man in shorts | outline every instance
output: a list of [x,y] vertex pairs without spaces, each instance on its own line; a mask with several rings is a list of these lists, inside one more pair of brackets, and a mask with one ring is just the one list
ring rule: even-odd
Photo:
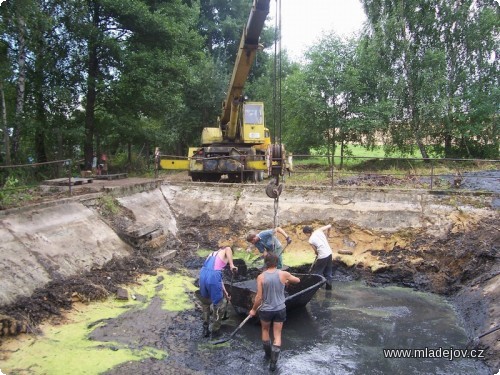
[[[278,259],[276,254],[268,252],[264,259],[266,270],[257,277],[257,292],[254,303],[249,315],[255,316],[259,309],[259,316],[261,324],[261,335],[266,359],[270,359],[270,370],[275,371],[281,348],[281,338],[283,323],[286,319],[285,290],[285,286],[290,283],[295,284],[300,282],[299,278],[292,275],[288,272],[277,269]],[[273,340],[271,345],[271,340],[270,329],[272,324],[273,330]]]

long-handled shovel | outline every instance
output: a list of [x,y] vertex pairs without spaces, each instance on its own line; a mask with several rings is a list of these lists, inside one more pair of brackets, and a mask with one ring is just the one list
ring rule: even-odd
[[[237,332],[245,325],[252,316],[250,315],[248,315],[238,326],[228,337],[219,339],[219,340],[214,341],[210,342],[209,343],[213,345],[216,345],[224,343],[232,339]],[[257,309],[257,311],[259,310],[261,306],[260,305]]]
[[251,262],[251,264],[252,266],[259,261],[262,261],[263,260],[263,256],[260,256],[258,257]]
[[317,255],[309,270],[308,275],[310,275],[316,263],[318,258],[317,259]]
[[466,348],[470,348],[477,347],[477,346],[479,343],[479,339],[490,334],[499,330],[500,330],[500,325],[497,325],[497,326],[478,336],[471,340],[467,343]]
[[213,345],[216,345],[224,343],[230,340],[243,326],[252,316],[250,315],[248,315],[239,325],[228,337],[219,339],[219,340],[214,341],[210,342],[209,343]]
[[[227,299],[226,304],[223,317],[222,320],[227,320],[228,318],[227,312],[229,303],[229,299],[228,301]],[[230,296],[232,295],[233,289],[234,272],[232,272],[230,286]]]
[[278,259],[284,252],[287,247],[288,247],[289,243],[287,241],[287,243],[284,247],[279,254],[277,254]]
[[[283,253],[288,246],[289,244],[287,241],[287,243],[283,248],[279,254],[277,254],[278,259]],[[258,261],[263,259],[262,255],[261,257],[259,257],[253,260],[251,264],[252,264],[252,265]]]

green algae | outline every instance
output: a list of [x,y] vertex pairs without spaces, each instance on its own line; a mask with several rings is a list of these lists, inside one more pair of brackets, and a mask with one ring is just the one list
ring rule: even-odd
[[193,303],[189,298],[187,292],[192,292],[197,289],[193,282],[193,279],[185,276],[168,274],[164,269],[155,276],[146,276],[142,278],[140,284],[126,287],[132,297],[140,295],[147,298],[148,301],[157,296],[163,300],[163,309],[175,312],[183,311],[194,307]]
[[285,249],[285,251],[283,255],[283,263],[291,267],[297,267],[308,264],[312,264],[314,261],[314,253],[312,250],[309,252],[293,252],[287,253]]
[[148,305],[153,297],[160,297],[163,301],[163,308],[169,311],[176,312],[192,308],[194,304],[190,301],[186,292],[196,290],[191,278],[177,274],[172,274],[162,270],[155,276],[143,276],[139,284],[127,287],[132,298],[139,295],[143,298],[125,302],[110,298],[106,300],[76,307],[67,316],[68,322],[60,325],[43,325],[42,330],[42,335],[36,336],[26,335],[19,339],[11,342],[15,347],[0,367],[5,374],[45,374],[49,375],[70,374],[99,374],[125,362],[132,361],[137,361],[149,358],[162,359],[169,355],[165,352],[151,347],[143,347],[139,349],[130,348],[126,344],[113,342],[99,342],[90,340],[89,335],[94,329],[110,319],[116,318],[130,309],[142,308]]
[[[283,252],[283,263],[290,267],[296,267],[308,264],[314,262],[314,251],[293,251],[289,252],[285,249]],[[257,255],[252,252],[249,253],[245,251],[234,251],[234,259],[239,259],[245,261],[246,264],[255,267],[263,265],[263,261],[259,259],[260,255]],[[203,258],[207,257],[212,251],[207,249],[200,249],[197,251],[197,255]]]

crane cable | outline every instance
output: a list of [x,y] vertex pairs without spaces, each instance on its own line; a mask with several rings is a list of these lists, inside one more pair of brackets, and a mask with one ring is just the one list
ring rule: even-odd
[[[273,109],[274,119],[274,140],[278,139],[278,144],[281,150],[282,142],[282,96],[281,98],[282,90],[281,80],[282,72],[282,53],[281,38],[282,40],[281,31],[281,0],[276,0],[275,40],[274,65]],[[278,136],[276,136],[276,129],[278,129]]]
[[[276,0],[276,4],[275,35],[274,66],[273,106],[274,134],[274,139],[279,141],[273,146],[271,152],[273,161],[278,155],[281,163],[282,153],[282,115],[281,86],[282,65],[281,64],[281,0]],[[279,199],[283,186],[279,184],[280,173],[281,174],[281,168],[279,173],[273,174],[274,180],[274,187],[272,181],[270,185],[268,195],[274,199],[274,228],[279,227]],[[276,130],[278,130],[278,138],[276,135]]]

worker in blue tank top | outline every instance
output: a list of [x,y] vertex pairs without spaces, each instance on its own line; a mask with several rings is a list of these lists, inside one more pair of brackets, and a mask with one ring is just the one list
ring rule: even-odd
[[[261,335],[266,359],[270,359],[270,370],[275,371],[281,348],[281,338],[283,323],[286,319],[285,292],[285,287],[288,283],[295,284],[300,282],[299,278],[277,268],[278,258],[276,254],[271,253],[267,253],[264,259],[266,270],[257,277],[257,292],[254,303],[249,315],[255,316],[259,309],[259,316],[261,324]],[[271,345],[271,337],[270,332],[271,324],[273,327],[273,340]]]

